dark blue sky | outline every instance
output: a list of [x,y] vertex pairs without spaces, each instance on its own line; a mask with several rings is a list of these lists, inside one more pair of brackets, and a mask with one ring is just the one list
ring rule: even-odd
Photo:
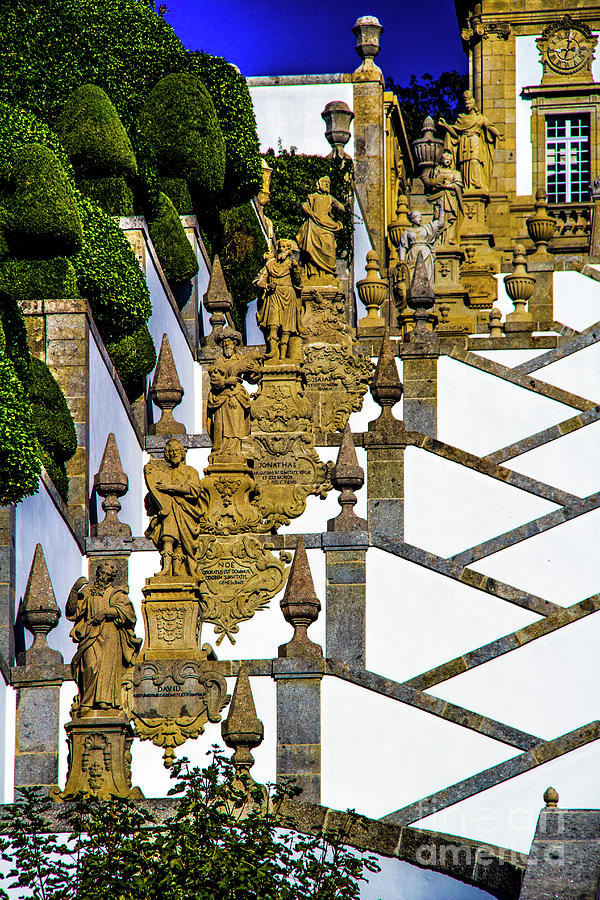
[[165,0],[168,10],[165,16],[187,48],[201,50],[224,57],[238,66],[244,75],[321,73],[354,71],[359,61],[354,50],[354,37],[350,30],[360,15],[376,15],[383,26],[382,49],[377,60],[385,75],[405,83],[412,72],[420,76],[427,71],[436,76],[443,70],[456,69],[467,72],[466,58],[461,48],[453,0],[398,0],[392,3],[387,0],[290,0],[281,3],[273,0]]

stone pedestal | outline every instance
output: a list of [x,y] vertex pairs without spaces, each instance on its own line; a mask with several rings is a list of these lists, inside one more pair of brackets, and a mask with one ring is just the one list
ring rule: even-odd
[[302,790],[298,800],[320,804],[321,762],[321,694],[322,662],[296,659],[279,659],[274,664],[273,676],[277,684],[277,780],[284,778],[293,779]]
[[352,339],[346,324],[345,307],[345,297],[339,282],[328,284],[321,284],[311,281],[306,284],[302,291],[302,301],[304,308],[304,325],[303,338],[305,345],[317,342],[331,343],[340,346],[351,347]]
[[408,431],[415,431],[435,438],[437,434],[437,364],[440,353],[439,343],[436,336],[424,329],[421,333],[416,329],[409,334],[409,340],[399,343],[399,354],[403,361],[404,402],[403,415],[405,426]]
[[330,434],[343,429],[352,413],[360,410],[373,373],[373,366],[369,357],[362,354],[353,354],[350,348],[321,342],[309,344],[305,348],[305,360],[303,369],[306,380],[305,394],[312,407],[314,426]]
[[534,330],[539,331],[552,330],[554,320],[553,301],[553,290],[554,256],[540,249],[528,256],[527,271],[535,277],[536,281],[534,291],[528,302],[528,310],[532,317]]
[[[436,332],[448,338],[459,337],[469,333],[471,316],[465,305],[468,295],[461,281],[461,264],[464,260],[464,252],[459,246],[452,244],[443,244],[437,247],[435,263],[435,293],[436,301],[434,311],[437,318]],[[409,327],[405,331],[405,337],[409,332]]]
[[364,668],[366,664],[366,550],[368,546],[368,534],[356,532],[352,534],[329,534],[322,536],[326,553],[326,658],[340,659],[352,667]]
[[[33,667],[28,665],[21,674],[18,668],[15,675],[16,689],[16,720],[15,743],[14,780],[15,788],[33,785],[55,786],[58,779],[59,730],[59,702],[61,679],[56,679],[56,667],[44,666]],[[27,673],[27,680],[22,676]],[[31,680],[37,676],[39,680]]]
[[131,746],[134,733],[125,718],[92,716],[73,720],[65,726],[69,747],[69,769],[65,789],[61,792],[57,786],[51,790],[51,795],[55,801],[75,800],[79,795],[105,800],[116,798],[144,799],[140,789],[131,785]]
[[183,656],[198,659],[207,659],[209,650],[201,646],[201,631],[203,622],[201,593],[197,581],[193,581],[187,576],[158,576],[146,579],[145,586],[142,590],[144,597],[142,605],[145,631],[145,638],[142,654],[144,660],[163,659]]
[[404,452],[406,444],[367,444],[368,434],[364,438],[367,446],[367,482],[370,490],[367,503],[369,531],[392,535],[399,540],[403,540],[404,534]]

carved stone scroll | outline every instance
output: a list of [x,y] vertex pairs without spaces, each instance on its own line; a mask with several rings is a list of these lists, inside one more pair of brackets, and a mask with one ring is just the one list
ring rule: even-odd
[[280,591],[286,582],[288,554],[281,551],[278,558],[272,553],[269,545],[263,544],[250,534],[206,539],[201,545],[199,557],[199,574],[204,580],[201,587],[204,604],[204,620],[213,623],[217,634],[217,646],[227,636],[232,644],[236,642],[234,636],[239,630],[239,623],[249,619],[258,611],[265,608],[272,597]]
[[372,377],[374,368],[370,358],[359,354],[355,355],[347,348],[325,343],[315,343],[305,347],[305,359],[304,372],[306,379],[306,395],[312,405],[316,419],[315,425],[328,433],[343,430],[351,413],[360,410],[366,392]]

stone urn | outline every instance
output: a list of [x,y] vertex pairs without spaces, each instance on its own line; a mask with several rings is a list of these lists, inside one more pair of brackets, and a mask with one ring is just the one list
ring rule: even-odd
[[367,254],[367,260],[366,267],[367,273],[365,278],[357,282],[357,287],[361,301],[367,310],[367,316],[359,322],[360,327],[383,327],[385,323],[379,314],[380,307],[387,295],[388,282],[380,278],[378,254],[371,249]]
[[548,244],[555,232],[557,225],[555,217],[549,214],[547,208],[547,196],[545,190],[540,189],[536,192],[535,213],[526,220],[526,225],[529,236],[536,245],[536,252],[546,253]]
[[354,114],[344,101],[332,101],[327,104],[321,114],[325,124],[325,136],[332,148],[334,154],[340,156],[345,154],[344,148],[350,139],[350,127],[351,123],[354,118]]
[[526,310],[526,305],[533,292],[536,280],[534,276],[527,274],[525,248],[521,245],[516,245],[513,252],[513,272],[505,277],[505,284],[506,292],[513,302],[514,310],[506,316],[505,331],[518,330],[532,330],[532,315]]
[[383,28],[376,17],[372,16],[363,16],[358,19],[352,29],[356,39],[356,51],[362,61],[362,66],[370,66],[374,65],[373,61],[380,51],[380,37],[383,31]]
[[432,118],[428,116],[424,121],[421,137],[412,142],[412,146],[420,175],[430,170],[440,162],[444,147],[443,141],[435,136],[435,124]]
[[399,194],[396,207],[396,217],[388,226],[388,235],[393,246],[397,251],[400,241],[401,234],[410,226],[410,221],[408,218],[409,207],[407,197],[403,194]]

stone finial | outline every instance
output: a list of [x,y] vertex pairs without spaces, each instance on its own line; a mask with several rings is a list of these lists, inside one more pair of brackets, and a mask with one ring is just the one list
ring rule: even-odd
[[535,214],[526,220],[527,230],[530,238],[536,245],[536,253],[547,254],[547,247],[557,227],[557,222],[556,218],[548,213],[547,206],[547,195],[545,189],[540,189],[536,191]]
[[221,731],[225,745],[234,750],[232,761],[235,768],[237,777],[240,781],[246,776],[250,777],[250,769],[254,763],[254,758],[251,751],[262,743],[264,735],[264,727],[262,722],[257,716],[246,665],[242,665],[238,674],[227,718],[222,722]]
[[354,511],[357,500],[354,491],[360,489],[364,483],[364,472],[358,461],[350,427],[347,423],[343,433],[337,460],[331,475],[331,480],[334,488],[341,492],[338,501],[341,507],[341,511],[338,516],[328,521],[327,526],[327,531],[366,531],[368,527],[366,520],[357,516]]
[[424,121],[422,129],[421,136],[413,141],[411,144],[420,175],[424,175],[436,165],[440,162],[444,146],[443,140],[435,137],[436,126],[434,120],[428,115]]
[[359,328],[385,328],[385,323],[379,314],[380,307],[386,297],[388,288],[388,282],[380,278],[378,254],[373,250],[369,250],[366,257],[366,277],[356,283],[360,298],[367,311],[367,315],[359,323]]
[[428,273],[425,259],[421,250],[419,250],[417,257],[407,298],[408,305],[415,311],[415,321],[420,320],[427,319],[427,315],[426,311],[434,306],[435,302],[435,292]]
[[299,536],[284,595],[280,603],[285,620],[294,627],[294,635],[289,643],[279,646],[277,655],[281,658],[312,658],[321,659],[323,655],[321,646],[311,641],[307,635],[307,627],[318,618],[321,606],[316,594],[303,538]]
[[354,117],[354,113],[344,101],[332,101],[327,104],[321,114],[326,126],[325,136],[331,147],[334,156],[346,156],[344,148],[350,139],[350,125]]
[[203,297],[203,305],[210,314],[211,333],[206,338],[205,343],[209,346],[215,346],[216,335],[224,328],[227,323],[226,315],[233,307],[233,298],[227,287],[221,263],[219,257],[215,255],[207,290]]
[[507,294],[513,302],[514,311],[506,315],[505,332],[518,331],[533,331],[533,316],[526,310],[526,305],[533,292],[536,279],[527,272],[525,248],[521,245],[515,245],[513,253],[513,272],[505,277],[504,281]]
[[380,416],[375,420],[369,423],[369,431],[378,431],[382,429],[395,432],[400,428],[404,429],[403,424],[392,415],[392,407],[401,399],[403,392],[403,386],[398,375],[395,358],[395,354],[390,337],[389,329],[386,329],[382,342],[375,374],[370,387],[371,393],[375,401],[381,408]]
[[380,37],[383,32],[383,28],[376,16],[364,16],[357,19],[352,31],[356,39],[356,51],[361,59],[361,64],[360,69],[371,68],[375,68],[374,60],[380,51]]
[[556,808],[558,804],[559,799],[559,795],[555,788],[551,786],[549,786],[544,793],[543,796],[546,806],[546,808]]
[[490,310],[489,315],[488,327],[491,338],[500,338],[504,336],[502,321],[502,313],[498,308],[494,307]]
[[94,487],[98,495],[104,498],[102,505],[105,515],[104,519],[100,522],[91,526],[91,535],[95,537],[115,536],[120,537],[131,537],[131,529],[129,525],[119,521],[118,514],[121,509],[119,498],[128,492],[128,477],[123,471],[119,453],[114,433],[108,435],[99,470],[94,477]]
[[34,635],[33,645],[19,656],[19,663],[23,665],[43,665],[62,664],[64,660],[60,652],[49,647],[47,643],[47,634],[57,626],[61,613],[57,603],[41,544],[37,543],[24,595],[19,608],[19,615],[27,629]]
[[174,419],[172,411],[176,406],[180,404],[185,391],[180,383],[167,334],[163,335],[159,356],[150,392],[151,399],[161,410],[161,418],[157,423],[149,425],[149,433],[157,435],[163,435],[186,434],[185,426]]

